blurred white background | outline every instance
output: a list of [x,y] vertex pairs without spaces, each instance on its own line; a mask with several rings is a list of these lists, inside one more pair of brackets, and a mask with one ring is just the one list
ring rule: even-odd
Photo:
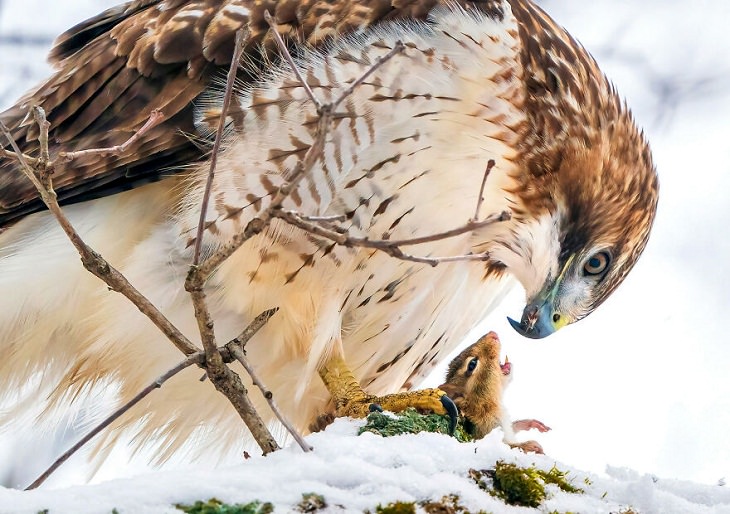
[[[643,258],[621,288],[591,316],[545,340],[534,341],[521,338],[507,325],[506,316],[519,317],[523,304],[522,292],[517,290],[475,334],[492,329],[500,334],[505,351],[515,364],[515,375],[506,402],[514,418],[538,418],[553,428],[551,433],[536,435],[549,455],[573,466],[601,473],[608,465],[629,468],[667,478],[674,477],[714,484],[724,477],[730,479],[730,347],[725,325],[730,319],[730,83],[730,40],[727,35],[730,3],[720,0],[679,1],[547,0],[539,3],[591,51],[626,99],[651,142],[661,182],[660,206],[654,232]],[[117,2],[113,0],[76,0],[67,3],[48,0],[0,0],[0,109],[5,107],[50,71],[43,59],[56,34]],[[14,486],[25,485],[30,477],[64,449],[63,437],[32,433],[26,422],[0,431],[0,476],[0,482]],[[96,480],[140,470],[122,458],[102,469]],[[77,462],[53,480],[57,484],[83,480],[83,470]],[[444,372],[440,370],[431,382],[440,383]]]

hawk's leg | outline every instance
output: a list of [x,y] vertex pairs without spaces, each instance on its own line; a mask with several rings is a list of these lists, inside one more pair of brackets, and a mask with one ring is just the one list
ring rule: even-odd
[[355,378],[351,370],[342,357],[334,355],[319,368],[319,373],[325,385],[332,397],[337,416],[366,417],[375,405],[392,412],[400,412],[411,406],[422,412],[433,412],[439,414],[447,414],[451,417],[454,425],[459,412],[449,397],[439,389],[426,389],[379,396],[371,395],[366,393]]

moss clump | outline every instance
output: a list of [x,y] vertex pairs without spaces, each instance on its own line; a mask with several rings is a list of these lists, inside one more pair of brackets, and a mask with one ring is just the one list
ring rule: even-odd
[[398,501],[396,502],[390,503],[385,506],[378,505],[376,508],[376,514],[416,514],[416,504],[413,502],[402,502]]
[[[402,412],[394,415],[389,413],[373,412],[368,415],[366,424],[359,431],[359,435],[365,432],[371,432],[386,437],[404,434],[413,434],[421,432],[428,432],[448,434],[449,420],[448,416],[435,414],[422,415],[412,408],[408,408]],[[473,439],[464,429],[460,420],[453,435],[459,442],[467,442]]]
[[538,507],[546,497],[544,486],[540,479],[540,476],[534,468],[521,468],[513,464],[508,464],[501,461],[496,464],[492,478],[494,492],[508,504],[532,507]]
[[537,508],[546,498],[545,484],[553,484],[565,492],[574,493],[583,493],[582,489],[575,487],[566,480],[567,473],[560,470],[555,466],[548,472],[531,467],[523,468],[516,465],[498,461],[493,469],[487,470],[470,470],[469,474],[479,487],[493,495],[502,499],[509,504]]
[[327,504],[323,496],[315,493],[302,493],[302,499],[297,506],[297,511],[304,513],[313,513],[323,509],[327,507]]
[[177,504],[176,508],[188,514],[271,514],[274,510],[273,505],[267,502],[263,503],[256,501],[245,504],[226,504],[214,498],[205,502],[197,501],[192,505],[187,505]]
[[424,501],[419,504],[427,514],[489,514],[485,511],[481,510],[475,513],[474,513],[461,504],[458,496],[453,494],[445,496],[439,501]]
[[578,487],[573,486],[567,479],[567,472],[561,471],[555,465],[547,473],[541,470],[537,470],[538,474],[546,484],[553,484],[563,491],[568,493],[579,494],[584,493],[584,490]]

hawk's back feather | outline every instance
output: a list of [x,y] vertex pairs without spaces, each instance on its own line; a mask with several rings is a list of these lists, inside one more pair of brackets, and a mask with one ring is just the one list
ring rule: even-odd
[[[51,155],[64,151],[115,146],[124,142],[142,126],[154,108],[161,110],[166,118],[165,122],[149,131],[125,156],[82,159],[56,170],[55,186],[61,200],[73,202],[106,195],[144,183],[202,158],[205,151],[195,141],[194,113],[196,100],[216,78],[223,77],[231,59],[235,34],[242,27],[245,31],[244,55],[251,66],[239,73],[243,82],[253,80],[277,53],[271,30],[264,19],[264,11],[268,9],[276,20],[281,34],[289,43],[317,46],[345,34],[362,30],[387,20],[406,19],[425,19],[438,2],[434,0],[408,1],[375,0],[367,3],[344,1],[187,0],[183,1],[136,0],[108,10],[59,36],[49,58],[58,71],[39,87],[18,101],[15,107],[0,115],[26,153],[36,154],[38,129],[27,111],[30,105],[39,105],[46,110],[51,126]],[[11,221],[43,207],[33,187],[9,162],[0,162],[0,228]],[[497,3],[493,0],[463,2],[470,7],[497,13]]]

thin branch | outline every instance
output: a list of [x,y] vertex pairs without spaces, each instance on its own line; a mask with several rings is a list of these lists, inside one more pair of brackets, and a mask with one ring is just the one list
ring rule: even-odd
[[23,155],[8,128],[0,122],[0,128],[19,158],[22,172],[29,178],[38,191],[42,200],[61,227],[78,252],[85,268],[106,283],[109,288],[124,295],[146,316],[150,319],[177,348],[187,356],[200,350],[191,342],[145,297],[118,271],[83,241],[59,206],[56,195],[49,178],[47,186],[41,183],[34,171],[24,159]]
[[267,401],[271,410],[282,424],[293,437],[304,452],[309,452],[314,449],[301,435],[287,419],[279,409],[273,398],[273,393],[265,387],[258,376],[255,371],[246,358],[243,349],[232,344],[228,349],[244,367],[255,385],[259,388]]
[[191,355],[160,376],[147,386],[131,399],[106,418],[69,449],[65,452],[30,485],[25,490],[31,490],[37,488],[74,454],[98,434],[154,390],[161,387],[166,381],[193,364],[202,364],[204,361],[204,355],[201,351]]
[[[445,231],[415,238],[396,240],[376,240],[365,237],[359,237],[349,236],[339,230],[329,229],[323,229],[317,225],[307,222],[306,218],[301,216],[295,211],[279,210],[275,211],[273,215],[306,230],[314,232],[345,246],[357,246],[375,248],[386,246],[396,247],[417,245],[450,238],[500,222],[511,220],[511,213],[507,211],[492,215],[481,221],[476,222],[471,220],[459,227]],[[327,234],[326,230],[331,230],[333,234]]]
[[332,111],[335,111],[336,109],[343,100],[353,93],[354,90],[358,87],[378,68],[397,54],[402,52],[406,49],[404,45],[399,39],[390,51],[383,56],[377,58],[374,64],[362,75],[356,80],[346,89],[342,93],[332,104]]
[[[5,157],[16,161],[20,161],[20,159],[15,151],[9,151],[3,148],[0,148],[0,155]],[[32,166],[36,166],[39,159],[31,156],[27,154],[21,154],[23,159]]]
[[484,199],[483,195],[487,179],[492,169],[495,165],[495,161],[493,159],[489,159],[486,167],[480,189],[476,207],[474,216],[471,221],[476,222],[479,217],[479,212]]
[[30,165],[25,158],[25,154],[23,154],[18,146],[16,141],[9,129],[1,120],[0,122],[0,131],[2,131],[9,143],[15,154],[15,155],[21,166],[21,170],[31,181],[38,191],[43,201],[46,202],[45,196],[48,196],[43,185],[38,179]]
[[193,265],[196,266],[199,264],[204,229],[213,180],[217,163],[217,159],[226,124],[226,120],[233,94],[233,88],[237,70],[241,57],[245,40],[245,29],[241,28],[236,33],[234,50],[230,67],[228,72],[224,98],[221,112],[210,160],[210,166],[203,196],[194,250]]
[[[250,399],[247,391],[239,376],[226,365],[222,355],[215,343],[214,323],[206,304],[202,281],[195,280],[186,280],[185,289],[190,292],[205,354],[205,366],[207,375],[217,390],[226,396],[248,428],[264,455],[280,449],[278,444],[258,413]],[[188,277],[195,275],[199,268],[192,266]]]
[[195,242],[193,260],[184,287],[190,294],[206,360],[206,373],[217,390],[224,394],[232,404],[265,455],[280,448],[278,444],[255,409],[239,376],[227,366],[216,344],[214,322],[207,305],[204,286],[208,275],[202,276],[199,270],[200,256],[207,212],[219,152],[228,112],[232,98],[237,67],[242,54],[244,42],[244,29],[240,29],[236,34],[234,51],[228,73],[223,104],[210,161],[210,166],[203,195]]
[[287,61],[298,80],[301,84],[310,100],[312,101],[316,108],[317,112],[321,114],[321,110],[324,105],[317,99],[309,85],[304,79],[294,61],[292,56],[278,31],[278,25],[267,9],[264,12],[264,18],[270,27],[274,38],[281,51],[282,55]]
[[276,307],[265,311],[260,314],[236,337],[230,341],[222,348],[220,350],[227,362],[234,360],[234,357],[223,351],[231,345],[239,346],[243,349],[247,343],[269,320],[280,309]]
[[[461,261],[485,261],[491,257],[488,253],[438,257],[420,257],[403,252],[400,246],[406,246],[399,241],[377,240],[349,236],[345,233],[320,226],[303,220],[298,214],[293,211],[277,210],[274,215],[290,224],[315,235],[323,237],[345,247],[362,247],[375,249],[383,252],[395,258],[402,260],[427,264],[435,266],[441,263]],[[408,244],[417,244],[444,239],[452,236],[451,232],[463,233],[474,229],[467,225],[451,231],[406,241],[416,241]],[[491,223],[502,221],[501,215],[492,218]],[[484,226],[485,222],[480,222],[478,226]]]
[[218,156],[232,96],[237,67],[241,57],[244,41],[244,30],[240,29],[236,34],[234,53],[229,69],[221,114],[211,155],[210,165],[203,196],[195,243],[193,261],[185,283],[185,288],[190,294],[206,359],[206,373],[217,390],[224,394],[232,404],[265,455],[280,448],[278,444],[255,409],[239,376],[226,366],[223,357],[216,344],[214,322],[207,305],[204,287],[207,276],[202,277],[199,272],[199,266],[205,222]]
[[[244,243],[265,229],[270,223],[275,212],[322,155],[327,134],[333,119],[332,104],[321,104],[314,96],[295,65],[293,59],[278,35],[276,27],[272,25],[273,31],[285,57],[292,66],[293,71],[306,89],[317,109],[319,117],[312,144],[304,156],[296,165],[287,180],[273,196],[269,205],[262,213],[247,224],[243,232],[236,234],[228,244],[218,250],[204,261],[191,267],[185,282],[185,289],[190,292],[206,357],[206,368],[208,376],[214,384],[216,388],[227,396],[249,428],[265,454],[278,448],[275,441],[259,418],[248,398],[246,390],[239,377],[224,364],[222,357],[215,344],[214,324],[206,305],[204,286],[211,273]],[[373,65],[372,70],[385,62],[381,59]],[[273,23],[270,14],[267,19],[269,23]],[[366,74],[372,73],[371,69]]]
[[[159,388],[168,380],[183,370],[194,364],[205,366],[205,353],[201,351],[192,354],[172,368],[164,373],[143,389],[131,399],[103,420],[61,456],[29,486],[24,490],[29,490],[37,488],[65,462],[74,454],[98,434],[153,391]],[[245,345],[268,321],[279,309],[275,308],[265,311],[254,319],[239,336],[233,339],[220,349],[225,361],[230,363],[237,358],[229,349],[229,345],[242,350]]]
[[301,219],[306,221],[324,223],[343,222],[347,220],[347,215],[343,214],[344,215],[319,216],[300,215]]
[[39,131],[38,140],[40,148],[40,155],[36,166],[41,182],[45,182],[49,169],[50,160],[49,151],[49,133],[50,123],[46,120],[45,112],[41,107],[37,107],[32,110],[35,120],[39,127]]
[[[302,159],[296,164],[288,182],[282,185],[275,194],[269,206],[247,224],[243,231],[234,235],[228,243],[220,248],[212,255],[202,262],[198,268],[195,279],[205,281],[210,274],[247,241],[261,232],[270,224],[274,210],[280,206],[290,193],[313,166],[317,159],[321,156],[328,125],[331,121],[331,115],[327,114],[321,117],[318,123],[318,127],[313,144]],[[323,110],[327,111],[327,106],[323,106]]]
[[[333,104],[321,104],[318,109],[319,117],[312,144],[301,160],[297,162],[289,176],[286,183],[282,184],[274,195],[268,207],[248,223],[242,232],[237,233],[230,241],[201,263],[193,277],[187,277],[204,282],[214,270],[247,241],[264,230],[270,223],[275,210],[279,209],[283,202],[312,168],[317,161],[322,155],[327,133],[334,117]],[[363,75],[368,76],[376,69],[387,61],[381,58],[376,61]],[[282,51],[288,60],[293,59],[284,45]],[[347,88],[348,94],[352,94],[354,87]],[[298,78],[302,81],[301,75],[294,69]],[[345,97],[341,95],[337,102],[342,101]],[[357,85],[361,84],[362,80],[356,80]]]
[[151,113],[148,119],[143,126],[138,129],[128,140],[121,144],[109,147],[101,148],[88,149],[71,152],[59,152],[58,158],[68,162],[78,158],[94,155],[106,156],[107,155],[119,155],[123,154],[137,141],[147,132],[164,120],[164,115],[160,109],[154,109]]
[[[391,246],[408,246],[421,244],[449,238],[469,232],[497,223],[507,221],[511,219],[511,211],[503,211],[499,213],[491,215],[481,221],[476,222],[470,221],[460,227],[422,237],[399,240],[386,240]],[[366,245],[369,240],[368,238],[353,238]]]

